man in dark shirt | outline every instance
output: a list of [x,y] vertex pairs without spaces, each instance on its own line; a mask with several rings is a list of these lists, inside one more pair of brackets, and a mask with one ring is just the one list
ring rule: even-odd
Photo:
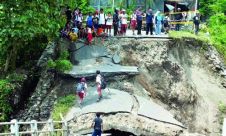
[[200,18],[198,14],[197,12],[193,19],[193,21],[195,28],[195,34],[197,35],[199,30]]
[[176,25],[176,29],[175,27],[176,31],[180,31],[180,28],[181,24],[180,23],[183,17],[181,11],[181,10],[179,7],[177,11],[179,13],[175,14]]
[[150,30],[150,34],[153,35],[153,18],[154,18],[152,13],[152,9],[149,9],[146,15],[146,34],[147,36]]
[[72,13],[68,5],[66,12],[65,10],[65,13],[67,18],[67,22],[71,21],[72,15]]
[[96,113],[96,118],[94,119],[91,127],[95,128],[94,129],[94,131],[92,135],[93,136],[101,136],[101,135],[103,128],[103,121],[100,117],[100,113]]
[[113,23],[114,31],[114,35],[115,37],[118,33],[118,29],[119,21],[118,9],[115,9],[115,14],[113,16]]
[[142,8],[138,8],[136,11],[137,19],[137,27],[138,31],[137,34],[140,35],[141,35],[142,23],[142,14],[144,14],[140,11],[141,9]]

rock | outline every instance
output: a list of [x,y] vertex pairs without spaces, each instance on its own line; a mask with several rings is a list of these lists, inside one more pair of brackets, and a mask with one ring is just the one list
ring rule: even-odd
[[119,64],[121,61],[121,59],[118,53],[115,53],[113,57],[112,58],[114,64]]
[[221,83],[223,87],[225,87],[226,89],[226,81],[222,83]]
[[224,69],[220,74],[221,76],[226,77],[226,70]]

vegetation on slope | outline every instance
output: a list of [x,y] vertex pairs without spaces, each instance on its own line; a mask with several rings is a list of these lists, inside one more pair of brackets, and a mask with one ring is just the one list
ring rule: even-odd
[[224,57],[226,61],[226,0],[200,0],[200,8],[201,14],[207,18],[208,18],[207,23],[208,27],[208,31],[210,32],[211,39],[213,44]]

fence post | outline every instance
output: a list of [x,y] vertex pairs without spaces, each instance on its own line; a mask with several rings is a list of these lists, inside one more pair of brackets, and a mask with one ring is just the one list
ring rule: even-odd
[[226,118],[224,118],[224,121],[222,131],[222,136],[226,136]]
[[63,132],[63,136],[68,136],[68,124],[66,120],[62,120],[62,126]]
[[36,120],[31,120],[31,124],[30,125],[32,133],[32,136],[38,136],[37,131],[38,131],[37,122]]
[[62,135],[64,136],[68,136],[68,126],[67,122],[64,118],[61,112],[60,115],[62,122],[62,130],[63,128]]
[[54,134],[54,126],[53,121],[54,120],[50,119],[48,121],[48,129],[51,136],[55,135]]
[[10,125],[11,134],[14,134],[14,136],[19,136],[19,128],[18,121],[15,119],[11,120],[11,123],[14,123]]

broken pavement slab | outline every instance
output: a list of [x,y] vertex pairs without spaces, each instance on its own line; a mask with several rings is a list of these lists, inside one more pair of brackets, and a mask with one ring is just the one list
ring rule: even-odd
[[185,127],[180,122],[175,119],[174,118],[172,114],[168,111],[163,108],[159,105],[155,103],[151,100],[148,100],[139,96],[135,96],[137,99],[139,104],[138,115],[145,116],[145,117],[160,121],[165,122],[176,125],[183,127]]
[[96,71],[99,70],[100,70],[103,75],[106,76],[124,75],[134,75],[139,74],[138,67],[132,66],[123,66],[116,64],[112,63],[112,62],[111,58],[101,57],[103,58],[80,60],[79,65],[74,65],[71,71],[65,73],[75,78],[87,77],[91,77],[96,76]]
[[106,89],[102,91],[103,95],[103,97],[101,101],[97,102],[96,101],[98,97],[97,90],[96,92],[96,87],[90,87],[92,88],[88,88],[88,93],[84,100],[82,104],[82,108],[74,107],[71,109],[66,117],[66,120],[69,120],[73,118],[75,113],[80,115],[90,113],[95,113],[99,112],[104,113],[114,113],[121,112],[125,113],[125,112],[129,113],[131,110],[133,105],[133,101],[131,96],[128,93],[114,89]]
[[[108,89],[103,90],[103,98],[100,102],[96,102],[98,95],[95,87],[90,87],[92,88],[88,88],[88,94],[85,98],[81,108],[75,107],[72,108],[68,113],[65,119],[68,120],[72,120],[72,119],[85,114],[94,113],[100,112],[105,114],[126,113],[130,113],[133,115],[131,112],[134,106],[135,101],[134,100],[132,95],[126,92],[117,90],[118,89],[113,89],[109,88],[110,92],[109,94]],[[184,126],[180,122],[175,119],[174,118],[172,114],[163,108],[159,105],[150,100],[148,100],[139,96],[135,96],[137,99],[139,104],[137,116],[141,116],[147,118],[151,120],[159,121],[168,124],[170,124],[178,126],[184,128]]]
[[83,46],[79,45],[76,50],[76,52],[75,50],[72,54],[72,62],[77,61],[83,60],[86,59],[90,59],[94,58],[103,57],[108,55],[107,50],[107,48],[103,46],[91,46],[85,45]]

